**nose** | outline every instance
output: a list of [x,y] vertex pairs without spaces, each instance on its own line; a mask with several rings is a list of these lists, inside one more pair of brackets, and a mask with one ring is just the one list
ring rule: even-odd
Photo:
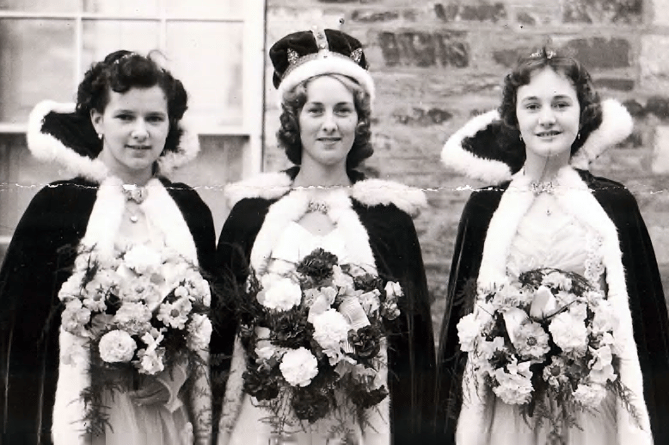
[[551,107],[543,107],[540,113],[539,117],[539,121],[540,125],[547,126],[549,126],[555,123],[555,115]]
[[131,133],[132,137],[139,141],[146,139],[148,136],[148,131],[146,123],[143,119],[137,119]]
[[322,130],[328,133],[330,133],[334,132],[337,128],[337,126],[333,112],[329,111],[329,112],[324,113],[323,120],[321,127]]

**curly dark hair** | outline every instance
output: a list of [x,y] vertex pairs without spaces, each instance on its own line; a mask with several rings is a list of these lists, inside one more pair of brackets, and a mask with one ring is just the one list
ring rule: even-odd
[[277,138],[279,146],[283,147],[289,160],[296,165],[300,165],[302,157],[302,143],[300,138],[299,115],[307,99],[307,87],[310,81],[323,76],[331,76],[342,82],[353,94],[355,108],[358,116],[358,122],[352,147],[347,157],[346,164],[347,170],[352,170],[359,166],[361,162],[371,156],[374,151],[371,144],[371,96],[354,78],[338,74],[323,74],[323,75],[311,77],[285,93],[281,100],[282,113],[280,117],[281,126],[277,132]]
[[161,67],[152,58],[152,52],[145,56],[126,50],[118,50],[107,55],[104,60],[93,64],[85,74],[84,78],[78,87],[77,96],[76,112],[83,116],[90,116],[90,112],[94,110],[103,113],[110,99],[110,91],[124,93],[133,88],[150,88],[157,85],[163,90],[167,99],[168,116],[170,125],[164,151],[176,151],[182,131],[178,128],[178,124],[187,109],[188,95],[181,82],[177,79],[167,70]]
[[532,75],[536,72],[549,67],[557,73],[564,75],[573,84],[580,106],[580,137],[575,139],[571,148],[571,155],[577,152],[594,130],[598,128],[602,121],[602,113],[599,95],[595,90],[591,77],[583,65],[574,58],[558,54],[554,51],[544,48],[530,56],[520,58],[514,70],[505,77],[502,99],[499,109],[499,113],[503,123],[504,137],[509,140],[503,145],[510,150],[518,150],[522,149],[522,153],[513,153],[521,165],[525,161],[524,144],[517,144],[520,134],[516,112],[517,94],[519,88],[530,83]]

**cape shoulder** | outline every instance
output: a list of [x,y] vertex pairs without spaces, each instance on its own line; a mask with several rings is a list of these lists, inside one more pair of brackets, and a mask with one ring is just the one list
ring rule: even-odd
[[[415,217],[423,208],[427,207],[427,198],[422,190],[411,187],[392,181],[376,179],[363,179],[354,183],[351,189],[351,197],[365,206],[369,207],[393,205],[404,212]],[[233,207],[243,200],[254,199],[259,199],[271,201],[279,199],[290,191],[292,186],[292,178],[284,172],[274,172],[261,174],[243,181],[231,184],[226,187],[225,194],[229,207]]]

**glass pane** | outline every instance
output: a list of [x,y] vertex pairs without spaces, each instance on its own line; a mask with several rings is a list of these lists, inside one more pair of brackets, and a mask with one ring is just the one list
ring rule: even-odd
[[43,13],[52,12],[71,13],[78,12],[82,0],[0,0],[0,10],[5,10],[31,12],[39,12]]
[[[239,14],[241,1],[237,0],[191,0],[187,1],[179,0],[166,0],[167,16],[196,17],[219,18],[229,16],[233,13]],[[243,0],[246,1],[260,1],[258,0]]]
[[81,75],[95,62],[102,60],[108,54],[117,50],[124,49],[137,52],[144,55],[151,51],[159,48],[159,23],[144,21],[121,21],[87,20],[83,22],[83,47]]
[[160,0],[83,0],[83,4],[84,12],[102,14],[110,14],[128,16],[157,16],[159,13],[159,6]]
[[71,102],[74,98],[74,22],[66,20],[49,21],[45,20],[11,19],[0,19],[0,94],[0,122],[25,123],[32,108],[40,101],[47,99],[63,102]]
[[198,126],[242,125],[243,120],[242,108],[243,104],[242,45],[243,25],[226,23],[188,22],[168,23],[167,36],[167,52],[172,72],[182,81],[189,94],[189,117],[197,121]]
[[180,169],[171,176],[174,181],[183,182],[196,189],[202,198],[209,206],[213,215],[217,237],[230,210],[223,198],[223,188],[226,184],[240,180],[243,169],[243,158],[248,139],[244,137],[228,136],[200,136],[200,153],[194,161]]

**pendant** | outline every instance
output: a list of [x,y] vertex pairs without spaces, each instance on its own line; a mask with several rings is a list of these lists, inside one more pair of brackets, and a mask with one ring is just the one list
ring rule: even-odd
[[310,213],[315,212],[319,212],[325,214],[327,214],[329,209],[327,204],[322,202],[314,201],[310,201],[308,205],[307,212]]
[[550,216],[552,213],[550,209],[548,209],[550,208],[546,209],[546,212],[547,216]]
[[136,223],[140,220],[139,219],[138,215],[130,215],[129,218],[130,222],[132,223]]

